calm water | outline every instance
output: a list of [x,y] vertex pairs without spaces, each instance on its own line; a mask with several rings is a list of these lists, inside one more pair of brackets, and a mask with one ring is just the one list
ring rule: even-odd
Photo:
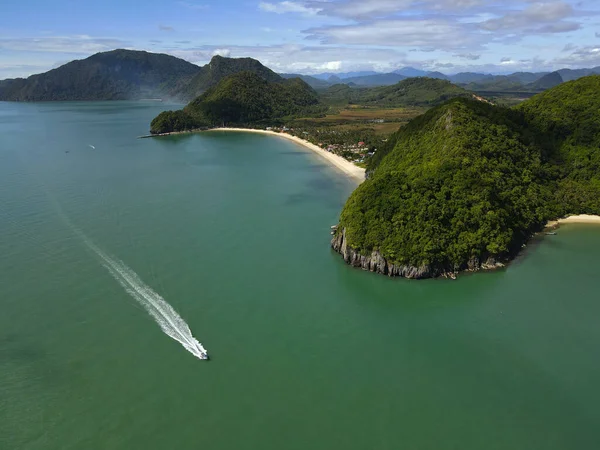
[[[600,229],[590,226],[564,226],[557,236],[543,238],[506,271],[463,277],[456,282],[391,280],[349,268],[328,247],[329,231],[354,184],[296,144],[268,136],[217,133],[156,139],[136,139],[164,104],[108,103],[0,104],[0,449],[213,449],[463,449],[600,449],[600,312],[599,279]],[[123,261],[179,312],[214,359],[201,362],[162,332],[145,310],[129,296],[70,227],[68,220],[105,252]]]

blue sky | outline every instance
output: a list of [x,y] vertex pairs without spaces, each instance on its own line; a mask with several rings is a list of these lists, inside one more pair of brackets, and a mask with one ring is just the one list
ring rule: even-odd
[[94,53],[119,48],[138,49],[172,54],[197,64],[206,64],[214,54],[236,57],[253,56],[276,71],[297,73],[342,72],[360,70],[390,71],[405,66],[452,73],[468,71],[504,73],[522,70],[536,71],[600,66],[600,0],[292,0],[288,1],[266,0],[147,0],[143,2],[128,0],[92,2],[79,0],[5,0],[0,19],[0,79],[28,75],[48,70],[71,60],[84,58]]

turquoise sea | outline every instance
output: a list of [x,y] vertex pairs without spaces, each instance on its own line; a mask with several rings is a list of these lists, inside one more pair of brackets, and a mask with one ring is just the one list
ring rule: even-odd
[[[151,118],[170,105],[148,102],[69,103],[35,104],[0,103],[0,450],[274,449],[583,450],[600,448],[600,264],[600,227],[577,225],[562,226],[557,235],[539,238],[506,270],[460,277],[457,281],[391,279],[350,268],[329,247],[329,230],[356,184],[308,150],[280,138],[244,133],[209,133],[150,139],[135,138],[146,133]],[[150,313],[119,282],[88,243],[131,270],[150,288],[173,306],[212,357],[202,362],[163,332]]]

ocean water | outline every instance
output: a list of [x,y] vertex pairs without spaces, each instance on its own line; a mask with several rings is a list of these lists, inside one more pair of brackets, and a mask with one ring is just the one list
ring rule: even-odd
[[[600,228],[588,225],[563,226],[555,236],[539,238],[506,270],[445,280],[414,281],[391,279],[350,268],[329,247],[329,231],[355,184],[307,150],[281,138],[242,133],[210,133],[140,140],[153,116],[170,105],[147,102],[0,104],[0,449],[16,449],[261,449],[477,449],[600,449],[600,309],[599,280]],[[212,357],[203,362],[159,327],[160,313],[144,302],[158,294],[173,308]],[[98,251],[128,272],[132,285],[115,274]]]

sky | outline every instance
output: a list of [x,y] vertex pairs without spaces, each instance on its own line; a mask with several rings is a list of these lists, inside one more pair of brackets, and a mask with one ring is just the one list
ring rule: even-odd
[[0,20],[0,79],[27,76],[54,68],[74,59],[81,59],[98,52],[121,48],[167,53],[200,65],[206,64],[214,54],[233,57],[252,57],[278,72],[307,74],[372,70],[379,72],[388,72],[406,66],[449,74],[466,71],[493,73],[510,73],[518,71],[549,71],[564,68],[600,67],[600,0],[267,0],[104,0],[96,2],[77,0],[4,0]]

